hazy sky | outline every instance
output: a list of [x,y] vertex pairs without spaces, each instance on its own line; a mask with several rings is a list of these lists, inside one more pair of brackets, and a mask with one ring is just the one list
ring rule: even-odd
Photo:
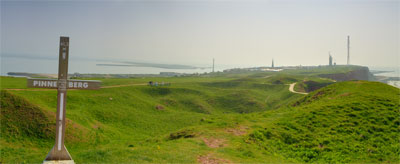
[[400,1],[376,1],[368,0],[346,1],[330,0],[306,1],[302,0],[284,1],[126,1],[98,1],[5,1],[1,0],[1,55],[19,55],[37,57],[58,57],[59,35],[70,36],[70,58],[107,59],[182,64],[208,64],[215,58],[217,64],[244,66],[257,66],[270,65],[272,57],[277,65],[311,65],[328,64],[328,51],[331,51],[335,61],[339,64],[346,63],[346,36],[351,35],[351,64],[378,66],[398,66],[400,50]]

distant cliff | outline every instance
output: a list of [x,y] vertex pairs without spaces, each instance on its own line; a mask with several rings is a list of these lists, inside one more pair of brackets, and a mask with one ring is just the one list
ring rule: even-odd
[[328,78],[338,81],[342,81],[359,80],[367,80],[371,81],[374,80],[374,77],[370,72],[368,67],[357,67],[355,69],[345,73],[341,73],[323,74],[318,75],[321,77]]

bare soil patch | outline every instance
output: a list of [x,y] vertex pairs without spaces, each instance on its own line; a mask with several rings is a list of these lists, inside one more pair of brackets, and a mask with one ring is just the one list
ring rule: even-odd
[[154,107],[158,110],[164,110],[164,107],[161,105],[159,104]]
[[224,142],[227,140],[223,139],[209,138],[210,139],[204,138],[203,140],[206,145],[211,148],[215,148],[224,147],[228,145]]
[[215,157],[214,155],[210,153],[211,154],[203,155],[198,156],[197,161],[202,164],[232,164],[232,162],[228,160]]
[[340,95],[339,96],[339,97],[343,97],[351,95],[351,93],[344,93]]
[[236,128],[232,128],[226,129],[226,132],[232,134],[236,136],[241,136],[246,134],[248,129],[250,129],[246,126],[240,126]]

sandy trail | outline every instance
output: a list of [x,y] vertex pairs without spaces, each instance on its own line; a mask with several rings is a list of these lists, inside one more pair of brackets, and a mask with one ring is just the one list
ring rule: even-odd
[[230,164],[234,163],[230,161],[225,159],[219,158],[216,157],[213,153],[209,153],[209,154],[197,156],[199,157],[197,159],[198,163],[203,164]]
[[132,86],[136,86],[147,85],[147,83],[141,83],[137,84],[130,84],[120,85],[106,86],[100,87],[103,88],[112,88],[121,87]]
[[307,94],[309,93],[301,92],[294,91],[294,86],[296,85],[296,81],[295,83],[290,84],[289,89],[290,92],[300,94]]

